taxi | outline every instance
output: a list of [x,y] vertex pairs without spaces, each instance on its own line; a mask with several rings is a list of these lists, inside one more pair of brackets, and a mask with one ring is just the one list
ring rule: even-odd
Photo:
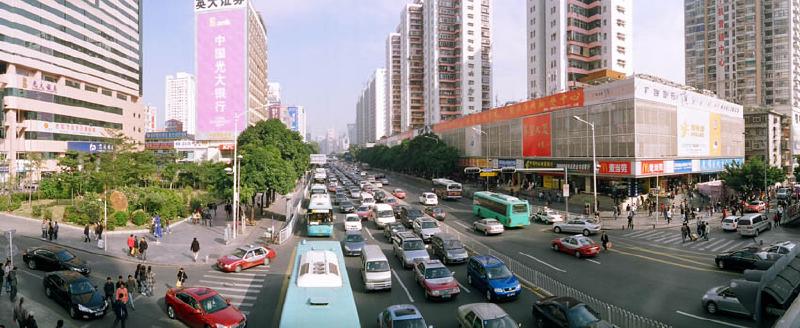
[[268,265],[269,263],[276,255],[274,250],[261,246],[248,245],[244,247],[240,247],[232,254],[220,257],[217,262],[217,266],[221,271],[228,272],[240,272],[244,269],[246,269],[260,265]]

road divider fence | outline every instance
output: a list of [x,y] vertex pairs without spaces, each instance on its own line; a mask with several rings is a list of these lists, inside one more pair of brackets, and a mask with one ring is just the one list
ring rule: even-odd
[[300,182],[293,193],[291,197],[287,202],[286,219],[278,234],[277,243],[282,244],[289,240],[296,230],[297,223],[299,222],[302,209],[302,204],[310,185],[309,181],[311,181],[310,176],[307,174]]

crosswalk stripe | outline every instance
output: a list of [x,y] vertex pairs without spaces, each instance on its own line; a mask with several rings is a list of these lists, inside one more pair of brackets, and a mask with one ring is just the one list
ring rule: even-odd
[[250,307],[254,306],[254,303],[246,302],[241,302],[233,301],[233,300],[230,302],[238,307]]
[[247,300],[257,300],[257,297],[255,296],[239,295],[233,294],[219,293],[222,295],[226,298],[236,299]]
[[624,235],[626,237],[633,237],[639,235],[644,234],[648,232],[651,232],[651,230],[640,230],[638,231],[630,232]]
[[662,241],[661,243],[666,243],[671,244],[676,242],[682,239],[682,237],[680,236],[673,236],[673,237]]
[[[228,273],[222,271],[216,270],[207,270],[207,274],[216,274],[237,275],[267,275],[269,271],[269,269],[268,268],[264,269],[258,268],[252,268],[250,269],[246,269],[242,271],[244,272],[236,273],[232,272]],[[259,273],[252,273],[256,271],[261,272]]]
[[[241,272],[239,273],[232,273],[229,275],[242,276],[250,276],[254,277],[259,276],[263,277],[267,275],[267,273],[255,273]],[[209,273],[220,273],[217,271],[209,271]]]
[[224,276],[210,275],[204,275],[203,278],[223,279],[224,280],[242,281],[249,282],[263,282],[266,280],[262,278],[241,278]]
[[655,231],[651,230],[646,233],[638,235],[634,238],[645,239],[647,239],[652,237],[655,236],[659,235],[663,233],[662,231]]
[[662,242],[665,240],[674,238],[675,236],[673,233],[669,233],[664,235],[659,236],[659,238],[652,240],[655,242]]
[[237,292],[242,292],[247,293],[249,290],[245,288],[239,288],[221,287],[216,287],[212,289],[214,289],[217,290]]
[[263,288],[264,285],[258,284],[251,284],[235,283],[218,281],[202,280],[202,279],[198,281],[210,284],[214,284],[233,287],[250,287]]
[[734,250],[743,248],[749,245],[751,243],[748,241],[741,241],[737,243],[733,245],[732,245],[728,248],[723,250],[723,252],[726,252]]
[[703,237],[699,237],[696,241],[687,246],[688,248],[697,249],[699,249],[698,250],[703,248],[711,241],[706,241],[701,238]]
[[708,244],[704,247],[701,249],[708,249],[717,245],[720,243],[725,241],[725,239],[717,239],[712,242],[713,243]]
[[734,242],[733,240],[728,240],[728,241],[711,249],[712,252],[718,252],[719,250],[724,248]]

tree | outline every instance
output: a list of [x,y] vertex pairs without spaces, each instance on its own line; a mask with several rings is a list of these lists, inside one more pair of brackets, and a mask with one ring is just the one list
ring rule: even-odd
[[[754,195],[758,192],[764,191],[765,186],[773,185],[777,182],[782,182],[786,178],[783,170],[775,167],[768,166],[759,158],[752,158],[742,164],[734,163],[725,166],[725,170],[720,174],[720,178],[724,181],[726,185],[743,195]],[[764,181],[766,174],[766,183]]]
[[384,145],[377,145],[370,148],[362,148],[352,147],[350,150],[358,161],[367,163],[375,167],[414,174],[419,176],[430,177],[448,175],[455,171],[459,154],[458,150],[446,144],[436,135],[431,133],[418,136],[410,140],[405,140],[398,145],[391,147]]

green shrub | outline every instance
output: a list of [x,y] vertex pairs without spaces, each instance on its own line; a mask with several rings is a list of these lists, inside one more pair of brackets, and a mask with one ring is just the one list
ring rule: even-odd
[[11,203],[9,208],[6,210],[10,211],[14,211],[20,208],[22,204],[22,202],[20,201],[16,201],[16,200]]
[[142,210],[136,210],[131,214],[130,218],[132,223],[138,226],[140,226],[144,225],[148,223],[148,217],[146,213]]
[[36,205],[32,207],[32,215],[34,218],[38,218],[42,217],[42,214],[43,206],[39,205]]
[[126,226],[129,218],[129,215],[127,211],[115,211],[111,217],[112,220],[109,222],[109,226],[112,226],[112,222],[113,222],[113,226]]
[[52,208],[48,207],[47,207],[42,210],[42,215],[44,219],[51,220],[53,219],[53,213]]
[[76,225],[83,226],[90,223],[94,223],[98,221],[90,221],[89,216],[82,212],[75,206],[69,206],[65,207],[64,213],[62,219],[64,221],[76,224]]

